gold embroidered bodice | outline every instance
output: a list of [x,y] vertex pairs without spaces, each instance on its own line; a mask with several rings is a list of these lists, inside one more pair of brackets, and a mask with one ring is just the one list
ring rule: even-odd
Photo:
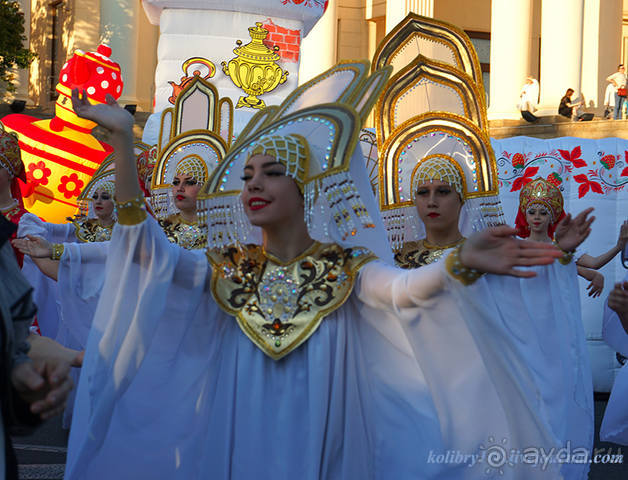
[[77,216],[71,220],[76,229],[75,234],[79,242],[85,243],[110,241],[114,224],[108,226],[104,226],[99,223],[98,219],[94,218],[87,218],[83,216]]
[[442,257],[445,251],[449,249],[454,248],[460,245],[464,242],[465,238],[463,238],[457,242],[443,246],[439,246],[428,244],[425,240],[413,241],[405,243],[402,248],[395,252],[394,258],[397,266],[406,269],[415,269],[435,262]]
[[265,252],[261,246],[251,245],[239,248],[231,247],[206,251],[213,270],[211,285],[212,294],[220,307],[228,313],[235,316],[242,331],[265,353],[276,360],[290,353],[309,338],[317,329],[324,317],[340,307],[350,295],[359,269],[375,257],[369,250],[362,248],[344,249],[336,244],[323,244],[316,242],[292,262],[285,263]]
[[169,241],[189,250],[206,248],[207,244],[207,238],[197,223],[188,223],[178,214],[173,214],[164,219],[160,219],[159,223],[166,235]]

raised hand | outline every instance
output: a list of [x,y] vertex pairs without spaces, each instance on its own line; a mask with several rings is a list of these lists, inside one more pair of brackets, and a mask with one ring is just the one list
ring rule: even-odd
[[561,257],[562,253],[552,244],[515,239],[516,229],[504,225],[487,229],[473,235],[466,240],[460,253],[460,260],[466,267],[475,269],[482,272],[519,277],[533,277],[537,274],[533,271],[521,270],[514,268],[521,266],[550,265],[555,259]]
[[132,115],[126,110],[121,107],[111,95],[106,95],[106,104],[91,104],[84,92],[81,94],[76,87],[72,92],[72,102],[74,111],[78,116],[95,122],[99,125],[113,132],[124,133],[132,133],[132,129],[134,121]]
[[588,296],[594,298],[598,297],[602,294],[604,286],[604,276],[597,272],[595,272],[590,284],[586,287],[588,291]]
[[572,252],[587,238],[591,231],[590,227],[596,217],[587,218],[594,209],[591,207],[579,213],[576,217],[572,218],[571,214],[568,214],[558,225],[555,232],[555,239],[559,247],[566,252]]
[[36,258],[49,258],[52,254],[52,245],[45,239],[38,236],[28,235],[25,237],[17,238],[12,241],[12,245],[24,254]]
[[136,198],[142,193],[137,176],[136,159],[133,148],[133,118],[129,112],[119,106],[111,95],[107,95],[105,104],[92,105],[84,94],[80,95],[78,89],[73,89],[72,94],[72,102],[75,113],[79,116],[95,122],[111,132],[109,143],[114,147],[116,158],[115,166],[116,176],[116,196],[119,202],[125,202]]

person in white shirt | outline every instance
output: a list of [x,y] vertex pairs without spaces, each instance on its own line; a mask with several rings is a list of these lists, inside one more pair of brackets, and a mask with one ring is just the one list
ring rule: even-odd
[[625,93],[626,81],[625,67],[621,63],[618,67],[618,71],[607,77],[607,81],[613,85],[615,89],[615,108],[614,119],[621,119],[621,113],[624,101],[625,101],[626,97],[625,95],[619,95],[620,89],[624,89]]

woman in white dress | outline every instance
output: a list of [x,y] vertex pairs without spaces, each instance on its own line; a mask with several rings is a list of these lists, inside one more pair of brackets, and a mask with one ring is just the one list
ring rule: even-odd
[[[563,209],[563,196],[558,188],[543,178],[536,178],[522,188],[520,195],[520,205],[516,219],[516,224],[520,237],[542,242],[553,242],[556,229],[559,223],[566,215]],[[587,287],[588,295],[594,297],[600,297],[604,287],[604,277],[596,271],[604,266],[623,250],[628,240],[628,220],[621,225],[616,245],[600,255],[594,257],[585,253],[578,256],[576,262],[578,274],[591,282]]]
[[[302,97],[297,111],[269,110],[254,117],[244,137],[217,168],[204,188],[200,216],[209,232],[206,258],[168,243],[156,222],[143,209],[131,154],[131,117],[114,103],[92,107],[74,91],[75,111],[109,129],[118,160],[116,169],[119,222],[112,239],[103,293],[89,338],[76,412],[76,421],[71,432],[66,478],[466,478],[478,477],[487,466],[476,463],[488,431],[511,438],[514,446],[553,447],[551,435],[519,398],[532,381],[526,373],[502,368],[494,378],[478,364],[485,402],[477,405],[477,416],[456,425],[441,425],[434,399],[414,351],[422,343],[423,325],[436,327],[439,320],[462,317],[454,292],[475,281],[482,271],[529,277],[514,266],[549,263],[559,255],[553,247],[513,239],[513,229],[501,227],[474,235],[444,261],[415,271],[401,271],[376,260],[371,250],[390,260],[390,253],[372,196],[360,154],[354,154],[359,128],[368,111],[359,113],[369,79],[339,94],[347,102],[310,107]],[[556,478],[554,466],[542,469],[520,464],[505,473],[506,478]],[[448,463],[442,457],[449,439],[458,436],[467,450],[466,462]],[[299,90],[306,98],[310,87],[318,100],[321,91],[311,87],[330,78],[324,74]],[[587,229],[584,221],[571,232],[576,243]],[[478,346],[470,336],[465,349],[477,358]],[[461,399],[443,399],[452,410]],[[260,239],[262,244],[246,244],[246,239]]]
[[[67,224],[55,224],[43,222],[33,214],[27,213],[20,219],[17,238],[13,245],[26,255],[22,271],[34,288],[33,298],[38,306],[38,322],[42,335],[53,339],[65,347],[80,351],[84,350],[87,342],[87,336],[97,301],[93,293],[94,286],[102,286],[107,247],[116,219],[113,199],[115,194],[113,170],[97,172],[79,196],[80,213]],[[55,247],[46,258],[31,257],[29,245],[34,242]],[[70,427],[75,394],[73,390],[68,398],[63,420],[64,428]],[[74,368],[71,375],[76,385],[79,378],[79,368]],[[86,286],[90,286],[92,291],[87,291]],[[77,256],[82,260],[77,263]]]
[[[93,244],[108,241],[116,219],[113,200],[115,193],[115,172],[109,165],[105,170],[97,172],[79,197],[82,215],[77,217],[69,224],[57,225],[43,222],[33,215],[27,214],[20,224],[19,239],[14,243],[27,257],[27,277],[36,287],[36,295],[46,314],[44,325],[44,335],[51,336],[71,348],[85,349],[88,334],[104,281],[104,270],[109,244]],[[176,212],[162,215],[158,221],[169,241],[187,249],[202,249],[206,243],[206,235],[200,228],[196,219],[196,197],[211,168],[200,158],[194,157],[178,162],[167,195],[168,203],[163,212]],[[149,183],[155,163],[147,159],[153,150],[146,150],[137,157],[137,163],[141,185]],[[62,328],[56,315],[58,309]]]
[[[488,323],[495,322],[495,331],[505,327],[504,332],[511,337],[507,346],[502,345],[500,354],[507,358],[511,353],[535,382],[534,394],[526,400],[539,411],[538,419],[551,431],[557,444],[587,456],[592,448],[593,426],[592,380],[579,308],[579,295],[574,266],[556,264],[527,270],[535,279],[502,278],[489,275],[477,282],[476,290],[460,291],[461,302],[469,306],[467,318],[475,311]],[[439,123],[436,112],[430,117],[430,133],[424,134],[418,126],[416,134],[403,134],[404,129],[410,130],[414,127],[408,121],[399,131],[393,131],[386,145],[395,145],[394,149],[386,149],[380,168],[380,191],[387,192],[386,185],[400,186],[379,198],[390,236],[395,242],[395,261],[400,268],[414,269],[437,262],[465,243],[465,236],[488,224],[502,221],[496,189],[483,189],[474,172],[492,172],[490,157],[469,153],[480,149],[462,148],[465,136],[451,129],[450,114]],[[475,379],[474,361],[458,347],[468,341],[458,333],[443,335],[440,342],[432,342],[416,352],[417,357],[426,356],[458,373],[431,376],[432,368],[425,371],[433,392],[438,387],[443,393],[455,391],[470,401],[470,406],[454,412],[461,417],[472,415],[474,405],[482,399],[481,390],[475,390],[474,382],[465,383],[460,379]],[[541,204],[546,210],[551,202],[555,213],[551,230],[552,236],[562,218],[562,196],[549,195],[550,189],[540,190],[532,184],[522,192],[522,213]],[[499,350],[489,329],[477,329],[473,322],[468,325],[477,342],[485,345],[480,351],[485,364],[494,361],[486,352]],[[567,478],[587,478],[588,462],[574,463],[562,465],[562,474]],[[570,216],[558,229],[559,246],[566,248],[562,241],[568,223],[572,221]],[[398,168],[391,168],[390,159],[400,158],[396,152],[403,152]],[[565,255],[561,262],[567,264],[573,255]],[[534,237],[535,241],[550,242],[546,237]],[[454,142],[446,143],[441,140],[445,135]],[[483,303],[473,299],[473,295],[482,297]],[[432,339],[437,338],[437,331],[429,334]],[[583,212],[577,222],[587,215],[588,211]],[[462,422],[454,417],[450,423]],[[548,225],[543,226],[547,238]],[[402,226],[397,219],[403,218]]]
[[[34,297],[39,309],[38,320],[43,335],[53,338],[67,347],[80,350],[84,349],[87,337],[87,330],[81,327],[83,312],[76,315],[74,304],[78,293],[68,285],[72,280],[66,277],[67,273],[63,265],[68,266],[69,251],[65,256],[65,265],[59,261],[64,257],[65,246],[76,244],[76,252],[82,251],[86,257],[92,251],[94,262],[104,269],[104,259],[106,255],[106,242],[110,239],[116,217],[113,199],[115,194],[114,170],[104,170],[98,172],[85,187],[79,198],[79,215],[71,219],[71,223],[57,224],[43,222],[35,215],[25,214],[19,223],[18,238],[13,245],[26,254],[23,271],[26,277],[34,287]],[[38,241],[50,247],[50,256],[46,258],[31,256],[28,246],[33,241]],[[102,278],[97,266],[89,276]],[[57,281],[61,270],[62,281]]]

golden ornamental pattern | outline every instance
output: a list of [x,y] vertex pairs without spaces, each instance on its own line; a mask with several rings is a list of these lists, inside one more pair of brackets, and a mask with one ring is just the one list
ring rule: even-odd
[[110,241],[114,224],[106,226],[101,225],[97,218],[87,218],[82,216],[78,216],[70,219],[75,228],[75,235],[80,242],[86,243]]
[[401,249],[397,250],[394,255],[395,263],[400,267],[404,269],[415,269],[435,262],[440,259],[447,250],[463,244],[464,238],[457,242],[444,246],[440,246],[428,244],[425,240],[406,242]]
[[252,245],[238,248],[234,246],[223,249],[208,250],[207,255],[213,270],[211,289],[217,302],[223,310],[236,317],[240,328],[264,353],[277,360],[290,353],[309,338],[316,330],[324,317],[340,307],[351,293],[357,273],[362,266],[376,257],[368,250],[363,248],[344,249],[336,244],[323,244],[315,242],[307,251],[289,263],[284,263],[264,251],[261,246]]
[[201,227],[196,223],[187,223],[181,218],[180,214],[174,214],[162,219],[158,220],[159,224],[166,235],[169,241],[189,250],[206,248],[207,244],[207,239]]

